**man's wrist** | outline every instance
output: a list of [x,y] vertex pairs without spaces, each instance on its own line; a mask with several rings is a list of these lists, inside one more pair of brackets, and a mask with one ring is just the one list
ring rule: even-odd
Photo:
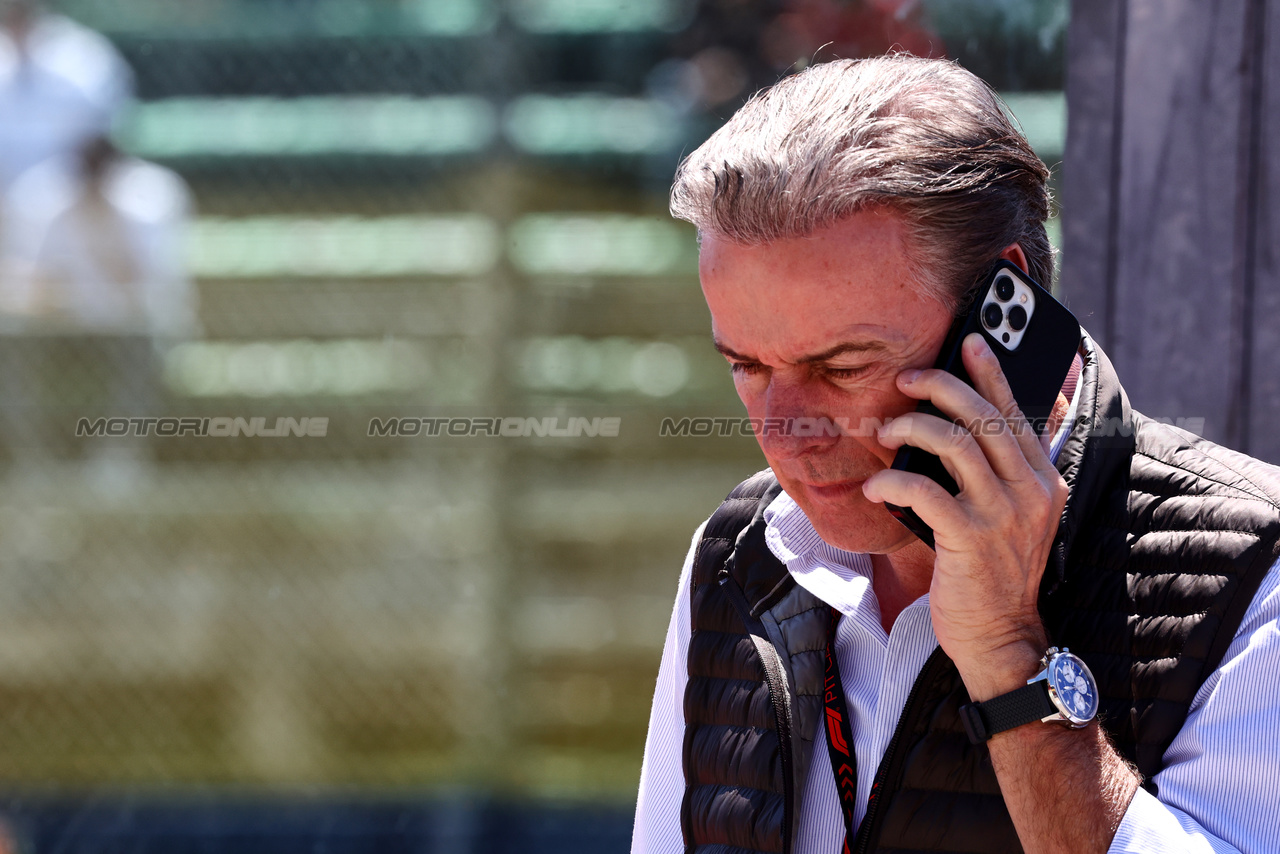
[[1047,640],[1041,641],[1037,638],[1026,638],[1004,645],[998,649],[976,654],[964,661],[956,661],[957,667],[973,702],[982,702],[1015,690],[1023,686],[1041,670],[1041,663],[1047,648]]

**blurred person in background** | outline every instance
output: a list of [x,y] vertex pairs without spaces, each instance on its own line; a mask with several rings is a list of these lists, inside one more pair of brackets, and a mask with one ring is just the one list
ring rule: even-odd
[[[133,75],[131,69],[107,38],[67,18],[46,11],[37,0],[0,0],[0,312],[23,314],[27,310],[20,287],[33,262],[42,233],[48,196],[66,196],[81,177],[80,155],[93,140],[107,136],[119,115],[133,100]],[[28,179],[23,190],[16,188],[17,180],[39,166],[42,183]],[[3,328],[12,329],[22,323],[6,322]]]
[[37,0],[0,0],[0,192],[7,192],[19,175],[50,157],[73,154],[94,137],[104,135],[133,94],[133,72],[108,39],[64,17],[45,11]]
[[195,290],[183,263],[185,228],[192,215],[192,197],[184,181],[170,169],[122,154],[107,137],[97,137],[81,147],[69,171],[60,162],[48,161],[16,181],[11,191],[10,209],[26,220],[34,251],[30,264],[18,273],[16,288],[20,314],[75,333],[149,337],[159,350],[197,333]]
[[942,56],[945,45],[928,23],[921,0],[703,0],[694,6],[692,22],[672,37],[671,50],[673,57],[659,64],[650,75],[649,85],[653,92],[681,109],[715,113],[717,127],[726,107],[736,108],[748,95],[777,81],[780,77],[832,56],[872,56],[895,48],[920,56]]
[[[37,463],[46,456],[48,428],[39,414],[53,389],[47,388],[50,373],[63,349],[48,337],[51,308],[73,291],[64,286],[68,278],[82,282],[81,296],[98,274],[73,273],[64,262],[49,263],[49,253],[64,239],[68,220],[61,215],[79,198],[81,213],[94,206],[86,177],[97,167],[91,165],[93,142],[106,136],[121,110],[131,102],[134,82],[132,71],[109,40],[63,16],[47,11],[38,0],[0,0],[0,344],[5,370],[0,373],[5,444],[14,461]],[[113,299],[99,296],[80,308],[80,321],[92,314],[91,327],[120,326],[119,299],[115,308],[102,310]],[[115,360],[89,358],[80,361],[98,366]],[[119,264],[104,277],[119,277],[123,270]],[[134,251],[126,240],[119,251],[125,255]],[[40,264],[36,258],[45,244],[49,248]],[[93,252],[79,253],[82,260]]]
[[[45,454],[45,435],[67,433],[78,416],[142,416],[154,414],[161,401],[160,357],[174,344],[198,333],[195,288],[183,262],[186,228],[192,213],[192,194],[176,172],[121,153],[106,137],[95,137],[70,158],[52,157],[19,177],[5,198],[10,237],[29,241],[28,247],[10,247],[6,298],[9,320],[19,334],[7,337],[12,351],[5,404],[14,453],[31,460]],[[93,471],[112,488],[136,479],[142,458],[137,439],[105,439],[93,444]],[[44,424],[40,408],[55,397],[65,415],[55,424]]]
[[[192,214],[192,197],[184,181],[171,170],[121,153],[105,136],[86,142],[72,159],[50,158],[15,180],[5,200],[12,234],[30,242],[30,251],[12,250],[7,290],[9,317],[19,328],[9,385],[14,396],[7,407],[48,398],[48,377],[37,379],[43,366],[59,367],[63,373],[55,376],[71,388],[58,390],[61,404],[75,408],[62,421],[91,415],[142,416],[153,414],[160,402],[161,378],[159,358],[171,345],[199,333],[196,292],[184,263],[185,231]],[[136,442],[97,442],[99,468],[118,481],[122,472],[136,473],[139,456]],[[38,417],[29,409],[11,415],[11,427],[40,450]]]

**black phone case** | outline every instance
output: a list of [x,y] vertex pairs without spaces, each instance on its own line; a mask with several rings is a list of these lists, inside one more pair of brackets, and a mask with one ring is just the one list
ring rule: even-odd
[[[1013,263],[1001,260],[991,271],[975,296],[970,310],[956,320],[945,340],[935,367],[948,371],[972,387],[973,383],[964,367],[961,356],[961,343],[970,333],[979,332],[986,338],[1001,365],[1014,397],[1028,420],[1040,432],[1049,416],[1079,346],[1081,331],[1076,317]],[[1036,305],[1018,348],[1011,351],[993,337],[984,326],[980,317],[985,299],[1001,270],[1006,270],[1034,291]],[[937,456],[909,445],[899,448],[891,468],[925,475],[939,483],[953,496],[960,490]],[[933,530],[909,508],[885,503],[891,514],[932,548],[934,544]],[[916,410],[948,420],[952,420],[929,401],[923,401]]]

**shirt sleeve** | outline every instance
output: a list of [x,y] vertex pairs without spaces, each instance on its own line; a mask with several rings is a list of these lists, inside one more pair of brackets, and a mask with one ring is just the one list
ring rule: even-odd
[[1156,851],[1172,854],[1209,854],[1280,852],[1280,814],[1275,807],[1276,792],[1280,790],[1280,695],[1273,677],[1280,669],[1280,563],[1276,563],[1265,578],[1223,660],[1196,695],[1185,724],[1165,754],[1165,767],[1152,778],[1158,788],[1158,797],[1140,789],[1129,806],[1109,850],[1110,854],[1137,854]]
[[635,854],[678,854],[684,850],[680,811],[685,788],[682,760],[684,730],[683,701],[687,675],[686,663],[690,631],[689,593],[694,555],[706,522],[695,533],[681,573],[675,602],[665,641],[650,718],[640,780],[631,851]]

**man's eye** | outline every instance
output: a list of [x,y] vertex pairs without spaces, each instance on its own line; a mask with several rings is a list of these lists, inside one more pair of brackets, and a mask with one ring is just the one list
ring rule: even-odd
[[748,375],[757,373],[763,370],[763,365],[758,363],[744,362],[730,362],[731,373],[741,375]]
[[828,367],[824,369],[824,373],[830,378],[838,380],[853,379],[865,374],[870,369],[871,365],[862,365],[862,366],[842,368]]

